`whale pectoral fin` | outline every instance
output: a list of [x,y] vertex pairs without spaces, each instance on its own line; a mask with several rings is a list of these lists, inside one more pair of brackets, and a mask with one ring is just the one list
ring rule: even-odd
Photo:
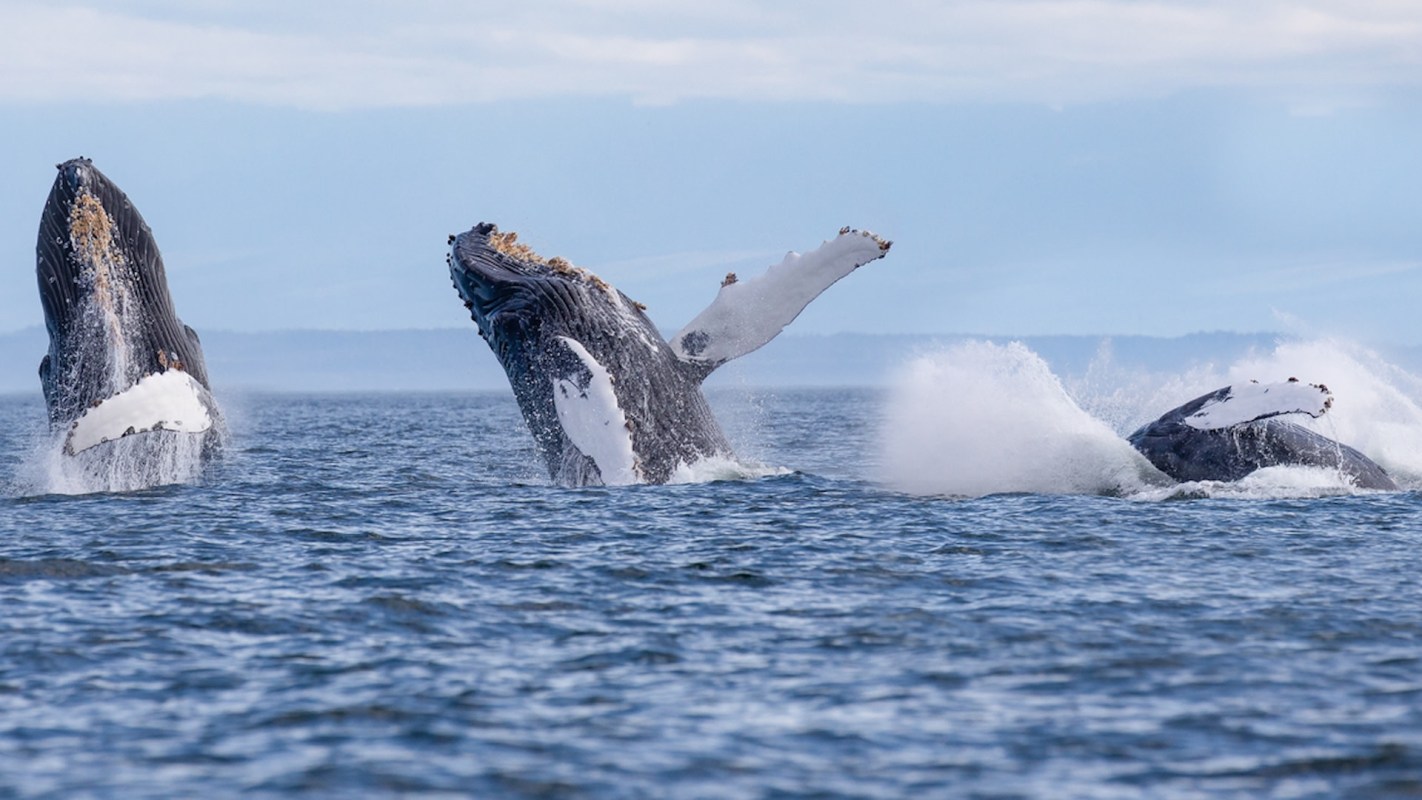
[[100,444],[135,434],[162,431],[196,434],[204,433],[213,427],[213,402],[207,390],[188,373],[176,369],[146,376],[125,391],[110,397],[88,410],[73,423],[64,444],[64,452],[73,455]]
[[636,453],[627,419],[618,401],[610,372],[577,340],[559,336],[558,340],[571,358],[561,359],[568,367],[551,375],[554,404],[559,423],[568,441],[584,455],[595,463],[605,485],[624,485],[642,482]]
[[1253,383],[1236,384],[1229,387],[1227,392],[1218,393],[1182,420],[1189,427],[1199,430],[1218,430],[1287,414],[1306,414],[1315,418],[1322,416],[1331,406],[1333,398],[1326,386],[1292,381],[1267,384]]
[[769,268],[763,275],[745,281],[728,274],[715,300],[670,340],[673,351],[682,361],[701,367],[707,375],[721,364],[757,349],[773,339],[819,294],[860,266],[883,257],[892,244],[868,232],[844,228],[837,237],[804,254],[790,252],[782,262]]

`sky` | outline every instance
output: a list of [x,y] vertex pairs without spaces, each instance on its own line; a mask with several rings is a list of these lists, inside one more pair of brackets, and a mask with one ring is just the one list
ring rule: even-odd
[[1406,0],[1058,0],[690,3],[649,0],[310,2],[229,0],[0,1],[0,332],[42,324],[33,270],[37,221],[58,162],[84,154],[129,194],[156,234],[180,315],[197,330],[436,328],[470,326],[444,265],[447,235],[490,220],[537,248],[593,270],[646,306],[657,324],[673,332],[710,302],[726,271],[753,275],[790,251],[811,249],[849,224],[894,240],[892,252],[831,288],[791,326],[794,332],[1160,335],[1222,330],[1338,335],[1385,343],[1422,344],[1416,304],[1422,290],[1422,4]]

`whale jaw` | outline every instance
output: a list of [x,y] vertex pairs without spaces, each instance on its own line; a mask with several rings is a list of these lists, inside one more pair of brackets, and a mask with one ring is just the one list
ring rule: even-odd
[[143,377],[129,389],[110,397],[88,410],[72,423],[64,443],[64,453],[72,455],[121,438],[160,431],[191,435],[203,435],[212,430],[215,422],[215,404],[206,388],[185,372],[175,369]]

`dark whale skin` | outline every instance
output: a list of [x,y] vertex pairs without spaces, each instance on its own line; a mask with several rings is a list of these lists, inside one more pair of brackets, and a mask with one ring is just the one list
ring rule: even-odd
[[86,158],[77,158],[57,165],[58,174],[44,205],[37,238],[36,276],[50,344],[38,371],[52,427],[64,426],[98,403],[132,387],[141,377],[175,368],[188,372],[204,389],[211,389],[198,335],[178,318],[169,291],[161,255],[149,226],[125,193]]
[[1302,427],[1278,418],[1262,419],[1215,430],[1197,430],[1183,421],[1205,405],[1219,400],[1231,390],[1225,387],[1192,400],[1134,431],[1127,440],[1158,469],[1178,481],[1236,481],[1263,467],[1286,465],[1310,466],[1341,470],[1361,489],[1397,490],[1398,486],[1384,469],[1355,449]]
[[449,263],[452,280],[479,331],[504,368],[524,418],[553,479],[562,485],[579,486],[604,482],[595,462],[575,447],[557,419],[553,382],[564,379],[585,386],[590,378],[587,368],[562,339],[574,339],[610,373],[617,403],[625,416],[640,479],[648,483],[667,483],[678,466],[711,456],[730,456],[731,449],[703,394],[700,383],[709,370],[679,359],[639,305],[592,274],[558,259],[543,259],[492,224],[482,223],[452,238]]

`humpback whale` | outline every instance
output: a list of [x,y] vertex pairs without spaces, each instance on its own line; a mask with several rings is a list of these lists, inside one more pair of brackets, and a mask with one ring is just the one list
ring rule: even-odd
[[728,273],[714,302],[668,341],[652,323],[641,306],[595,275],[560,258],[545,258],[493,224],[482,223],[450,239],[449,267],[453,283],[478,329],[504,368],[523,415],[553,480],[565,486],[666,483],[679,467],[709,457],[732,457],[731,448],[701,392],[701,384],[716,368],[769,342],[821,292],[860,266],[885,256],[891,244],[871,233],[848,229],[806,254],[791,253],[759,277],[742,280]]
[[1222,387],[1174,409],[1132,433],[1127,440],[1157,468],[1178,481],[1235,481],[1263,467],[1286,465],[1312,466],[1338,470],[1361,489],[1396,490],[1398,486],[1382,468],[1355,449],[1280,418],[1287,415],[1304,414],[1317,419],[1332,406],[1332,397],[1326,386],[1292,380],[1271,384],[1249,383]]
[[59,173],[48,196],[39,225],[36,275],[50,343],[38,371],[52,429],[64,433],[64,453],[73,456],[112,442],[144,434],[143,441],[157,443],[177,437],[200,437],[204,454],[221,442],[221,415],[212,396],[198,335],[177,318],[166,280],[162,259],[150,228],[125,193],[87,159],[79,158],[56,165]]

